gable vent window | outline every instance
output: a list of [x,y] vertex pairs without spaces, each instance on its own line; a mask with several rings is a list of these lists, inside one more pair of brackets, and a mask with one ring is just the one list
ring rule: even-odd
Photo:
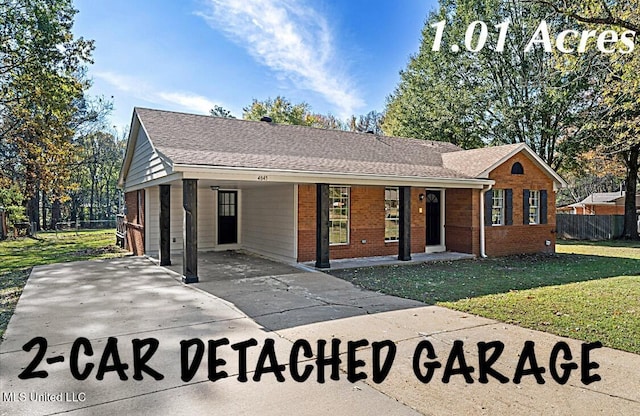
[[522,175],[524,174],[524,170],[523,167],[520,162],[515,162],[512,167],[511,172],[511,174],[518,175]]

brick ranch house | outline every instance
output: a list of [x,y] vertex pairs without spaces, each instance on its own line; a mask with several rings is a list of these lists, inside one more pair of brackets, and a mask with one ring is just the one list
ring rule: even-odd
[[[625,191],[618,192],[592,193],[579,202],[557,208],[556,212],[560,214],[583,215],[624,215]],[[640,194],[636,194],[636,206],[640,206]]]
[[289,262],[315,261],[316,268],[328,268],[332,259],[398,254],[399,260],[409,260],[412,253],[452,251],[484,256],[499,256],[517,253],[551,252],[555,251],[555,195],[566,183],[527,146],[520,144],[465,150],[448,143],[277,124],[266,121],[248,121],[139,108],[135,109],[118,185],[125,190],[126,214],[126,245],[137,255],[159,256],[161,264],[170,264],[172,252],[182,252],[184,281],[197,281],[197,258],[199,250],[243,249],[268,257]]

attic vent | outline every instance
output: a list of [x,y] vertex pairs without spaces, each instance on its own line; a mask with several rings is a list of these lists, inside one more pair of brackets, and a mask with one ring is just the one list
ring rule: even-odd
[[520,175],[524,174],[524,170],[523,167],[520,162],[515,162],[512,167],[511,172],[512,174],[516,174]]
[[273,121],[271,117],[265,116],[264,116],[259,120],[264,122],[271,123]]

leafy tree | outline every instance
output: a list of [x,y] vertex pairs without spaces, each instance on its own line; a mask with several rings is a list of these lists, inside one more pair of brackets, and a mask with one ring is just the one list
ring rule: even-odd
[[243,108],[243,119],[257,121],[266,116],[271,118],[274,123],[311,126],[315,123],[315,118],[311,113],[309,104],[302,102],[297,104],[293,104],[284,97],[278,96],[274,99],[268,98],[263,101],[254,99],[251,105]]
[[[626,167],[626,184],[624,237],[628,239],[639,239],[637,228],[636,199],[640,150],[640,55],[635,51],[631,53],[600,54],[606,61],[606,71],[594,80],[598,82],[598,99],[597,106],[587,113],[590,119],[586,129],[591,135],[585,140],[578,140],[578,148],[595,148],[601,152],[619,157]],[[640,31],[640,0],[612,1],[606,0],[590,0],[579,2],[534,0],[534,2],[548,7],[557,15],[565,16],[573,21],[586,24],[588,28],[601,31],[612,29],[618,32],[623,28],[636,32],[633,39],[637,42]]]
[[331,114],[326,115],[318,114],[314,114],[310,116],[312,121],[310,126],[323,129],[338,130],[346,130],[346,124],[335,116]]
[[97,116],[83,95],[89,84],[83,76],[83,64],[91,62],[93,43],[82,38],[74,39],[72,31],[73,19],[76,12],[70,0],[0,0],[0,150],[0,163],[4,182],[19,181],[23,193],[27,198],[29,221],[37,221],[40,191],[57,201],[65,200],[65,192],[71,185],[70,176],[75,157],[73,141],[74,133],[82,124],[95,119]]
[[[96,131],[80,137],[77,143],[78,148],[77,152],[80,158],[73,180],[77,185],[74,190],[70,192],[71,203],[69,209],[69,216],[72,221],[79,220],[110,220],[117,212],[118,202],[122,194],[116,187],[120,166],[124,157],[125,141],[117,139],[116,135],[103,131]],[[83,206],[88,206],[89,210],[87,219],[83,210]]]
[[[406,69],[401,72],[401,81],[387,101],[385,121],[383,127],[385,133],[452,142],[465,148],[477,147],[487,144],[526,143],[553,167],[558,167],[556,144],[580,124],[581,109],[593,103],[584,97],[590,80],[554,70],[559,56],[544,51],[541,45],[535,45],[531,51],[524,52],[529,40],[542,19],[550,20],[549,24],[564,23],[561,18],[549,19],[544,6],[503,0],[441,0],[439,9],[429,15],[423,31],[421,45],[417,54],[411,57]],[[468,28],[479,28],[478,20],[484,22],[491,34],[484,46],[478,52],[468,52],[462,44]],[[439,51],[433,51],[436,31],[431,24],[444,20],[445,25]],[[502,50],[498,51],[499,30],[493,27],[509,22]],[[458,52],[451,51],[457,47],[462,49]]]
[[210,110],[210,115],[215,117],[230,118],[235,118],[231,113],[230,111],[218,105],[215,105],[213,109]]
[[5,188],[0,188],[0,206],[4,209],[7,214],[7,223],[8,227],[12,227],[16,222],[20,222],[26,220],[23,203],[24,198],[17,185],[13,184],[12,186]]
[[352,131],[367,133],[367,132],[371,132],[377,135],[382,135],[383,133],[382,125],[384,120],[384,114],[373,110],[365,115],[361,115],[357,117],[355,115],[350,118],[349,123],[349,130]]

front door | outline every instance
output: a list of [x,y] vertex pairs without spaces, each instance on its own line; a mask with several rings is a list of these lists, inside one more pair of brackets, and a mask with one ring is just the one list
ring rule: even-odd
[[426,246],[441,245],[441,214],[440,207],[441,191],[426,191]]
[[233,244],[237,243],[237,230],[238,226],[237,215],[237,191],[218,191],[218,244]]

